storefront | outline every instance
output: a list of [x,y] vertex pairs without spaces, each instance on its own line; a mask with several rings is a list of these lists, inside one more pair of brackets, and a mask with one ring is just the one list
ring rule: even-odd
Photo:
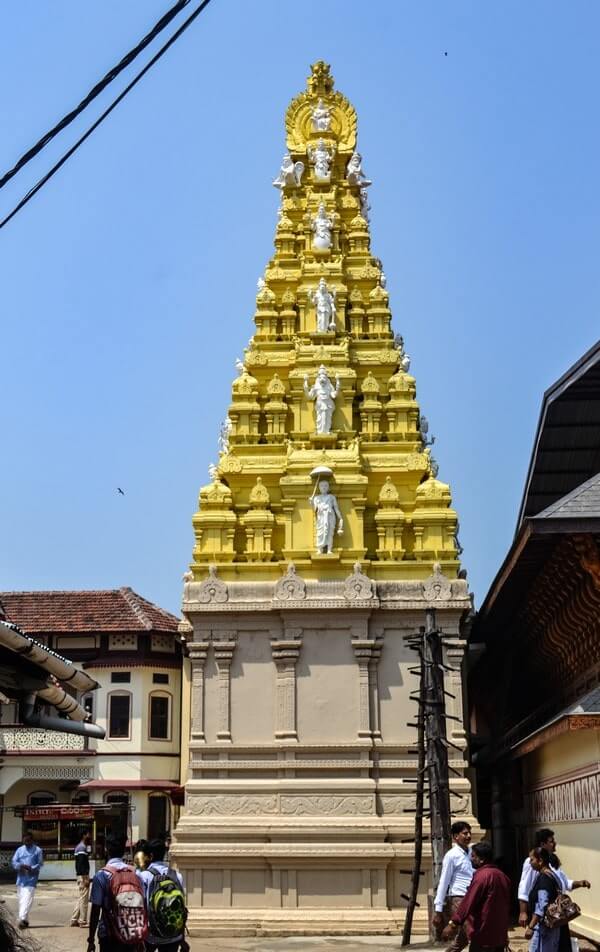
[[56,803],[40,806],[26,805],[14,808],[15,815],[22,817],[22,831],[31,830],[35,842],[44,850],[44,865],[40,878],[50,880],[75,878],[74,859],[74,849],[86,832],[92,836],[92,848],[91,857],[94,869],[97,860],[99,866],[104,864],[104,845],[108,836],[121,835],[129,839],[131,828],[131,809],[128,802],[111,802],[102,804],[62,804]]

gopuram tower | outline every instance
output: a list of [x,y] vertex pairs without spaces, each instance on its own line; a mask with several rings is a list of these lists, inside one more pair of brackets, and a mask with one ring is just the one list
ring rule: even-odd
[[[274,184],[282,192],[272,256],[259,283],[253,335],[238,368],[211,482],[202,488],[193,522],[196,541],[182,603],[192,671],[189,735],[190,765],[183,812],[175,833],[174,856],[187,881],[191,933],[395,932],[402,926],[413,851],[415,752],[414,654],[406,642],[425,622],[425,608],[434,607],[444,634],[445,661],[460,673],[447,673],[451,780],[452,816],[470,817],[470,787],[465,778],[461,623],[471,608],[466,581],[458,576],[457,521],[448,485],[438,479],[401,336],[394,336],[385,277],[380,260],[371,253],[368,186],[357,145],[356,110],[335,87],[328,65],[320,61],[312,67],[307,89],[291,102],[286,115],[286,154]],[[429,876],[423,876],[416,931],[425,929]]]

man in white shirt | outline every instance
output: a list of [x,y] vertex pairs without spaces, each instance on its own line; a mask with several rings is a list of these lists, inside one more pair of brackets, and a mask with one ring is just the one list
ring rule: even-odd
[[[550,867],[552,871],[560,881],[562,890],[568,892],[581,887],[590,888],[589,881],[585,880],[574,881],[569,879],[560,865],[555,854],[556,848],[555,832],[548,828],[544,828],[536,831],[533,846],[545,848],[551,856]],[[530,864],[529,854],[524,861],[518,888],[519,912],[519,925],[523,927],[527,926],[529,919],[528,907],[529,903],[529,895],[536,881],[539,874]]]
[[[451,828],[453,845],[444,857],[440,879],[434,902],[434,910],[433,925],[438,932],[447,924],[456,912],[470,885],[474,872],[470,856],[471,828],[469,824],[463,821],[456,821]],[[468,938],[462,925],[454,936],[447,952],[459,952],[468,945]]]

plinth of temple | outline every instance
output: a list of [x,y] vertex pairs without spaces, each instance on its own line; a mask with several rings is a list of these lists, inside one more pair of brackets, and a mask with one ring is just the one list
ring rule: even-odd
[[[232,398],[220,439],[220,455],[193,519],[196,541],[182,605],[192,669],[189,735],[190,767],[173,853],[187,881],[191,934],[249,934],[394,932],[401,928],[412,863],[416,763],[414,717],[415,657],[406,640],[424,624],[424,608],[434,607],[443,632],[448,698],[452,812],[455,817],[470,817],[470,787],[466,779],[461,667],[465,645],[460,628],[472,607],[465,579],[458,576],[457,521],[448,486],[438,479],[402,338],[393,335],[385,273],[370,248],[368,187],[356,141],[356,111],[336,90],[327,64],[313,65],[306,90],[292,101],[286,115],[287,151],[274,184],[282,192],[273,254],[258,285],[254,333],[232,386]],[[424,928],[429,882],[425,874],[416,927]]]

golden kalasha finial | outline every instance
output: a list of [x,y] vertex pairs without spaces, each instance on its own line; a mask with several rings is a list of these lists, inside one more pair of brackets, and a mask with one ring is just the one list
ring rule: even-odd
[[307,87],[310,93],[315,96],[325,96],[331,93],[334,87],[334,81],[330,71],[330,65],[322,61],[318,61],[311,66],[311,75],[307,80]]

